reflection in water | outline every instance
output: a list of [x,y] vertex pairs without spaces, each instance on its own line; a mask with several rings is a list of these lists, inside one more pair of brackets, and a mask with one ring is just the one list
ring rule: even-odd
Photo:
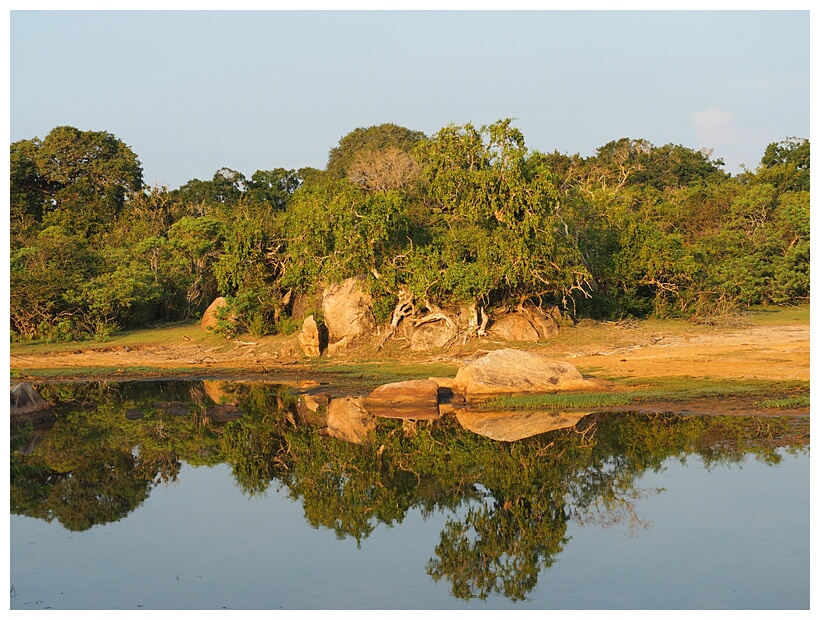
[[777,447],[808,448],[808,422],[773,418],[701,417],[628,413],[596,413],[579,418],[577,425],[513,442],[498,442],[465,429],[452,414],[430,422],[383,418],[351,419],[349,429],[328,396],[297,394],[289,388],[273,384],[181,381],[44,385],[37,389],[55,408],[58,418],[51,429],[23,430],[12,438],[11,513],[56,521],[74,532],[123,519],[146,499],[154,485],[175,480],[183,461],[194,466],[228,463],[238,486],[249,495],[262,494],[275,484],[301,503],[308,523],[362,543],[379,524],[399,524],[413,507],[426,516],[440,510],[450,515],[426,568],[433,580],[446,580],[454,596],[468,600],[498,594],[512,600],[524,599],[532,591],[543,568],[548,568],[562,551],[569,521],[643,525],[635,510],[638,480],[646,472],[660,470],[665,459],[697,454],[708,464],[740,462],[750,453],[767,462],[778,461]]

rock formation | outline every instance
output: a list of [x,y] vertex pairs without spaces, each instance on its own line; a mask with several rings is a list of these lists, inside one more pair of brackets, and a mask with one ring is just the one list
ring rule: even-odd
[[323,294],[323,307],[324,321],[328,331],[328,347],[329,353],[338,348],[338,342],[349,343],[362,336],[372,333],[376,326],[375,320],[372,312],[372,298],[363,288],[365,276],[357,276],[327,287]]
[[225,297],[217,297],[206,310],[201,321],[201,327],[203,331],[210,330],[214,330],[217,326],[217,318],[220,309],[227,306],[227,301]]
[[412,380],[387,384],[380,386],[364,399],[364,406],[367,411],[378,417],[412,419],[439,419],[438,392],[438,384],[430,380]]
[[553,313],[548,314],[539,308],[532,306],[524,306],[515,311],[504,314],[493,323],[488,331],[488,335],[510,341],[517,341],[534,342],[558,336],[559,331],[559,325]]
[[321,354],[321,345],[319,328],[312,314],[305,319],[301,330],[299,333],[299,343],[300,347],[306,356],[311,357],[319,357]]
[[566,390],[578,390],[590,388],[593,384],[585,380],[575,366],[567,362],[551,360],[539,354],[513,349],[502,349],[488,353],[480,358],[463,362],[452,384],[453,391],[462,392],[466,397],[509,393],[547,393]]

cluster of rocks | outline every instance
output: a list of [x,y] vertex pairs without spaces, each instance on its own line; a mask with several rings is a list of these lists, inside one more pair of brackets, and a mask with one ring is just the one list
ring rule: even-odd
[[563,413],[543,411],[514,412],[481,410],[470,406],[493,395],[551,393],[561,391],[578,391],[602,388],[601,383],[584,378],[572,364],[547,359],[539,354],[511,349],[501,349],[463,363],[454,378],[432,378],[391,383],[380,386],[364,397],[332,399],[325,395],[301,394],[297,409],[302,422],[325,427],[326,434],[355,443],[366,442],[376,423],[376,418],[396,418],[408,421],[435,420],[452,412],[465,429],[501,441],[514,441],[552,430],[573,426],[588,413],[582,412]]
[[[466,306],[447,311],[425,304],[416,305],[408,290],[401,290],[391,326],[379,328],[374,317],[372,296],[366,291],[364,276],[356,276],[326,287],[321,293],[321,299],[297,295],[293,302],[292,317],[303,322],[297,341],[303,354],[311,358],[337,353],[356,343],[383,332],[387,336],[399,334],[413,351],[427,351],[446,346],[460,336],[471,332],[509,342],[536,342],[557,336],[563,318],[556,306],[546,310],[530,304],[523,304],[513,311],[497,311],[492,320],[472,306]],[[202,329],[214,329],[219,311],[226,306],[226,299],[221,297],[215,300],[204,314],[202,320]],[[321,305],[322,320],[318,321],[307,309]]]

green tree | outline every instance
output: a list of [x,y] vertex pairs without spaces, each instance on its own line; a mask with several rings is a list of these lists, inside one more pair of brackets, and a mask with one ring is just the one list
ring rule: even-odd
[[37,138],[14,143],[11,148],[11,175],[12,219],[21,222],[42,222],[46,225],[57,225],[87,236],[99,234],[123,209],[127,199],[142,188],[142,169],[139,161],[131,149],[115,136],[107,132],[83,131],[67,126],[54,128],[42,141]]

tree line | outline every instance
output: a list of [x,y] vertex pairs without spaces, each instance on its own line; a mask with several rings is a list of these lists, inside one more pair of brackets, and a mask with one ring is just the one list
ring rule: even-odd
[[226,296],[235,329],[257,335],[291,332],[298,328],[298,315],[322,287],[350,276],[366,275],[377,321],[388,322],[399,298],[412,299],[414,312],[464,307],[483,314],[528,303],[556,305],[574,317],[611,318],[661,316],[706,317],[749,305],[793,303],[809,298],[809,140],[792,137],[767,146],[757,167],[732,177],[709,152],[672,144],[656,146],[646,140],[623,138],[604,145],[589,157],[528,149],[521,132],[507,119],[485,126],[448,125],[431,136],[389,123],[351,131],[330,151],[326,168],[257,170],[251,177],[224,167],[209,180],[192,179],[177,189],[146,187],[138,155],[113,134],[58,126],[45,137],[14,142],[10,151],[10,315],[12,339],[67,340],[105,336],[117,330],[199,317],[216,296]]

